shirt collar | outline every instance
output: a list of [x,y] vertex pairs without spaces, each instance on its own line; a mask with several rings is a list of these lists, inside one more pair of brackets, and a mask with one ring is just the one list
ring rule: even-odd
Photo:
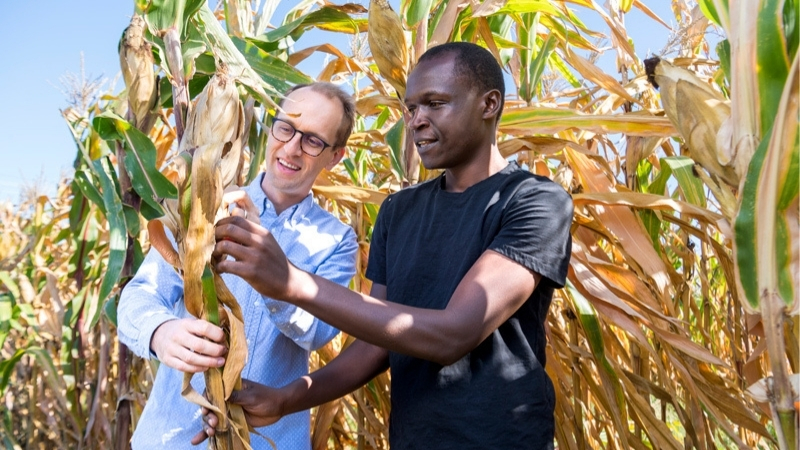
[[[258,209],[260,218],[266,209],[271,209],[273,216],[275,213],[275,207],[266,195],[261,186],[265,174],[262,171],[244,190],[250,197]],[[282,214],[288,215],[291,220],[298,221],[304,217],[309,212],[313,205],[313,197],[310,191],[307,196],[297,204],[286,209]]]

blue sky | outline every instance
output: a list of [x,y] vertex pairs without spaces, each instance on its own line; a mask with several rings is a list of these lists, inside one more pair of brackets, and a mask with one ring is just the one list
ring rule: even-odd
[[[39,184],[46,193],[53,193],[62,172],[70,170],[76,151],[70,133],[58,110],[68,106],[60,89],[59,78],[68,72],[79,74],[81,53],[83,51],[86,75],[94,78],[102,76],[111,80],[119,73],[117,47],[119,37],[130,19],[133,9],[133,1],[83,0],[72,1],[46,0],[42,1],[3,1],[3,11],[0,15],[0,40],[3,44],[3,60],[0,64],[0,157],[0,200],[18,201],[21,186]],[[121,90],[123,82],[119,79],[116,91]]]
[[[60,81],[68,72],[80,77],[82,53],[86,77],[90,79],[107,78],[105,86],[119,92],[123,86],[121,78],[112,84],[119,74],[117,45],[122,32],[129,22],[134,3],[129,0],[45,0],[40,1],[5,1],[0,19],[0,40],[3,44],[3,60],[0,64],[0,158],[0,201],[18,202],[22,187],[37,186],[42,193],[52,194],[59,179],[70,172],[76,149],[60,111],[68,106]],[[627,28],[636,43],[638,56],[643,59],[649,52],[658,52],[667,41],[670,32],[634,8],[626,17]],[[647,5],[668,23],[673,23],[668,0],[646,0]],[[608,33],[607,28],[597,15],[580,10],[578,15],[597,31]],[[273,20],[283,18],[281,12],[297,2],[284,0]],[[302,49],[319,36],[306,35],[298,45]],[[367,0],[357,1],[368,6]],[[313,77],[317,72],[308,70]]]

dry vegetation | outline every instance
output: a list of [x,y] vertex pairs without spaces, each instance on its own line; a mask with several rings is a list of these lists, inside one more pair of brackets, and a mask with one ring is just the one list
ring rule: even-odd
[[[384,17],[369,17],[360,5],[309,7],[291,12],[284,21],[252,13],[249,2],[228,1],[225,11],[203,8],[182,26],[199,31],[204,46],[191,81],[203,85],[214,72],[214,55],[235,74],[250,122],[244,178],[251,179],[264,153],[266,117],[274,90],[312,78],[293,68],[314,50],[329,54],[316,78],[354,86],[360,117],[343,165],[319,177],[314,189],[318,202],[355,228],[361,244],[358,273],[351,287],[368,293],[370,283],[363,277],[372,226],[383,197],[401,187],[430,177],[403,139],[401,108],[393,91],[403,89],[405,72],[395,65],[436,41],[467,40],[487,45],[507,66],[514,79],[500,128],[500,149],[536,173],[553,178],[572,193],[576,209],[572,230],[574,243],[568,286],[556,294],[549,318],[547,370],[557,389],[556,434],[559,449],[797,448],[798,335],[798,187],[797,94],[796,28],[778,26],[784,45],[758,60],[775,62],[781,80],[757,78],[747,66],[750,49],[741,36],[751,15],[772,14],[797,27],[797,2],[763,14],[752,6],[704,2],[718,28],[686,0],[672,0],[676,28],[665,55],[674,65],[689,68],[717,103],[703,104],[728,109],[731,123],[710,125],[680,87],[670,95],[665,85],[682,86],[661,65],[661,92],[654,89],[624,29],[624,8],[640,8],[660,27],[663,22],[638,1],[619,1],[615,11],[580,0],[582,14],[600,14],[622,72],[607,74],[593,62],[597,32],[586,29],[562,1],[477,3],[464,9],[457,1],[402,2],[403,33],[394,33],[390,47],[407,51],[398,57],[372,41],[366,56],[364,32]],[[120,151],[149,152],[152,168],[173,179],[167,164],[175,154],[184,117],[175,117],[199,90],[175,77],[161,83],[160,102],[152,107],[147,149],[108,133],[109,112],[136,121],[128,111],[129,92],[109,93],[64,111],[78,148],[74,178],[64,180],[55,196],[32,198],[16,206],[0,204],[0,389],[3,399],[0,439],[6,448],[122,448],[145,403],[157,366],[134,358],[116,340],[114,322],[118,289],[149,247],[145,221],[154,215],[145,194],[156,187],[120,188],[142,174],[118,172]],[[314,449],[388,448],[389,378],[385,373],[355,393],[314,410]],[[304,41],[300,35],[311,26],[355,35],[350,56],[329,45]],[[722,64],[709,58],[708,33],[726,33],[730,45]],[[344,334],[311,356],[312,369],[332,359],[349,340]],[[291,53],[275,44],[290,32],[298,42]],[[772,214],[754,213],[756,205],[772,201]],[[166,60],[156,60],[155,72],[165,78]],[[722,126],[730,134],[727,146],[718,144]],[[773,268],[774,278],[756,271],[765,264]],[[293,24],[269,32],[267,22]],[[722,147],[740,151],[723,159]],[[681,106],[669,111],[668,95]],[[775,120],[781,132],[769,133]],[[225,23],[229,36],[213,20]]]

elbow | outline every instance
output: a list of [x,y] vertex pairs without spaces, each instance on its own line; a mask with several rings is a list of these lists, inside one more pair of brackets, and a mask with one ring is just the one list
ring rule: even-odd
[[432,352],[429,359],[434,362],[443,366],[448,366],[454,364],[460,360],[476,347],[479,343],[474,341],[471,336],[449,336],[435,343],[431,348]]
[[432,361],[442,366],[448,366],[454,364],[462,358],[466,354],[457,354],[450,352],[446,354],[439,355]]

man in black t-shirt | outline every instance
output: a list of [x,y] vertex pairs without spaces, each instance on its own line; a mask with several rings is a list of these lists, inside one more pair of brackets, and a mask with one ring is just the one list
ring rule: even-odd
[[[392,374],[390,441],[392,450],[429,448],[444,449],[549,449],[554,445],[554,391],[545,370],[545,322],[554,289],[564,286],[571,247],[572,202],[568,193],[548,179],[530,174],[502,157],[496,143],[496,129],[503,106],[504,92],[502,70],[490,53],[476,44],[450,43],[428,49],[409,76],[405,96],[406,122],[426,169],[445,169],[440,177],[393,194],[383,203],[373,232],[367,276],[374,282],[369,296],[353,292],[290,265],[272,237],[237,218],[223,219],[217,226],[217,270],[241,276],[264,295],[290,302],[359,339],[325,367],[278,390],[247,381],[230,399],[244,407],[251,425],[260,426],[275,422],[283,415],[322,404],[353,391],[389,367]],[[209,435],[218,421],[209,415]]]

